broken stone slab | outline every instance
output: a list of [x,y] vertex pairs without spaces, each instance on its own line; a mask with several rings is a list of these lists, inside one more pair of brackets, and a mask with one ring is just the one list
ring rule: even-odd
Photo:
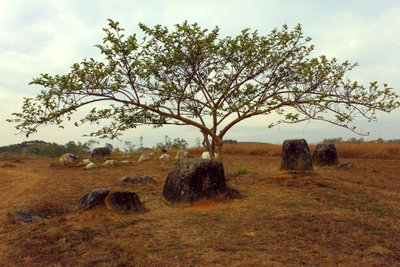
[[85,194],[78,202],[77,207],[76,205],[76,210],[86,210],[100,204],[104,204],[105,199],[108,195],[110,191],[108,189],[102,188],[97,188]]
[[179,159],[172,168],[167,177],[165,184],[164,183],[163,195],[166,200],[173,203],[184,202],[193,202],[205,198],[212,198],[219,194],[223,194],[227,192],[227,187],[223,164],[217,161],[193,158],[183,159]]

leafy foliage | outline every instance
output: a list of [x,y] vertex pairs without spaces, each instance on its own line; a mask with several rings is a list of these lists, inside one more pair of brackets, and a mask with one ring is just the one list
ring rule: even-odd
[[5,156],[14,156],[18,155],[29,156],[57,157],[58,157],[66,153],[73,153],[77,155],[83,156],[87,156],[90,149],[90,142],[85,143],[83,144],[79,142],[69,141],[65,145],[61,145],[56,143],[49,143],[42,141],[31,141],[0,147],[0,155]]
[[155,147],[160,150],[163,149],[185,149],[188,147],[188,143],[186,140],[179,138],[174,138],[174,140],[173,140],[167,135],[165,135],[163,143],[157,143]]
[[222,139],[233,126],[251,117],[279,113],[281,120],[268,122],[269,128],[281,123],[295,123],[312,119],[324,121],[358,132],[352,122],[359,117],[375,120],[376,110],[388,112],[399,106],[399,99],[394,90],[384,83],[380,88],[375,80],[366,87],[355,81],[350,81],[346,76],[356,65],[346,61],[341,63],[335,58],[329,59],[324,56],[312,57],[313,46],[310,38],[304,36],[300,24],[290,30],[286,24],[265,36],[245,28],[238,36],[220,37],[218,26],[211,30],[203,29],[197,24],[184,23],[175,25],[173,31],[158,24],[152,28],[139,23],[145,37],[139,41],[135,34],[126,37],[118,22],[109,19],[108,28],[103,29],[105,33],[103,43],[97,46],[104,57],[102,61],[87,59],[72,65],[71,71],[64,75],[43,74],[30,83],[45,87],[35,98],[25,98],[20,113],[13,113],[14,119],[8,120],[17,123],[16,128],[29,135],[37,131],[39,125],[56,124],[62,127],[64,119],[71,120],[72,113],[82,106],[92,104],[96,106],[84,117],[75,123],[76,127],[86,123],[98,123],[105,120],[110,123],[90,135],[115,138],[125,130],[147,123],[156,127],[168,124],[194,126],[200,130],[204,138],[203,144],[213,156],[215,149],[222,161]]

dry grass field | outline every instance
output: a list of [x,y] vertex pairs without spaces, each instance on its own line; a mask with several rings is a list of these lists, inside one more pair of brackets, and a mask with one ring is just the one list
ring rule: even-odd
[[[130,165],[89,170],[77,168],[50,168],[50,164],[57,160],[40,158],[0,159],[0,166],[10,162],[17,167],[0,167],[0,186],[1,190],[0,211],[0,266],[296,266],[300,265],[311,266],[399,266],[400,260],[400,145],[338,145],[340,163],[352,163],[339,167],[315,167],[312,173],[287,173],[280,171],[280,145],[243,144],[225,146],[225,172],[230,186],[239,190],[242,198],[227,200],[204,200],[193,204],[171,205],[163,200],[161,194],[164,181],[173,162],[154,161],[138,163],[138,154],[129,155]],[[114,190],[128,190],[136,192],[148,210],[144,213],[121,213],[99,206],[84,212],[74,212],[75,205],[81,196],[92,189],[102,187]],[[159,181],[154,185],[120,185],[118,179],[128,175],[150,175]],[[32,210],[47,217],[30,223],[15,222],[12,215],[15,210]],[[199,155],[201,149],[192,149],[192,154]]]

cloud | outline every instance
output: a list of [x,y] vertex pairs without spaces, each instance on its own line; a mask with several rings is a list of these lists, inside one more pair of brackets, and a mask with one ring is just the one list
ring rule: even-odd
[[[324,54],[353,62],[359,62],[360,66],[349,77],[367,84],[372,80],[387,82],[399,90],[400,86],[400,68],[397,61],[400,57],[400,4],[397,0],[375,1],[370,0],[338,1],[291,0],[282,2],[257,0],[249,1],[223,0],[219,1],[204,0],[200,1],[175,0],[167,1],[149,1],[137,0],[105,1],[73,0],[67,1],[33,0],[29,1],[3,0],[0,4],[0,103],[2,109],[0,120],[4,122],[11,112],[18,110],[23,96],[34,96],[41,88],[26,85],[40,73],[61,74],[67,72],[72,64],[88,57],[99,57],[98,49],[92,46],[101,42],[104,35],[101,29],[107,25],[107,19],[111,18],[121,22],[127,33],[140,33],[137,24],[143,22],[150,25],[161,24],[170,27],[185,20],[199,23],[202,27],[211,28],[218,25],[223,35],[237,35],[244,28],[258,29],[263,35],[285,23],[292,27],[299,23],[303,25],[304,34],[313,38],[315,46],[315,55]],[[294,133],[318,132],[320,136],[337,133],[341,135],[349,132],[334,127],[312,123],[303,130],[304,126],[281,126],[277,129],[267,130],[268,121],[263,118],[246,121],[231,130],[228,138],[268,138],[273,135],[273,140],[278,140],[295,135]],[[166,133],[170,135],[181,133],[189,139],[192,134],[196,138],[197,130],[168,128],[161,130],[154,130],[145,127],[128,132],[126,138],[143,134],[153,141]],[[362,126],[368,129],[379,130],[383,137],[387,136],[393,138],[400,133],[392,123],[400,118],[399,111],[388,115],[382,115],[379,124],[368,125],[360,122]],[[54,138],[58,140],[64,140],[66,136],[79,139],[82,134],[89,132],[87,127],[81,130],[71,127],[62,132],[54,128],[49,128],[33,138]],[[20,141],[25,137],[14,135],[15,131],[9,123],[2,127],[0,145]]]

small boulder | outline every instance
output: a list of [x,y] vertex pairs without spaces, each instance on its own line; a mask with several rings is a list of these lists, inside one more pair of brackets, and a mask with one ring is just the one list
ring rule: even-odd
[[179,150],[177,153],[177,154],[175,158],[176,160],[178,159],[189,158],[193,158],[193,157],[188,151],[184,150]]
[[169,201],[174,203],[181,202],[193,202],[203,198],[211,198],[219,194],[223,194],[227,192],[227,188],[224,170],[222,163],[217,161],[198,159],[180,159],[175,164],[168,175],[164,186],[163,193],[164,198]]
[[107,160],[101,165],[104,167],[109,167],[116,166],[118,162],[115,160]]
[[114,192],[109,194],[106,200],[106,204],[109,208],[114,209],[126,211],[136,211],[143,212],[146,210],[136,193],[132,192],[124,191],[117,191],[119,192]]
[[312,170],[312,161],[311,156],[308,145],[305,139],[293,139],[289,140],[284,140],[282,148],[282,153],[281,170],[294,170],[305,171]]
[[323,144],[317,144],[312,156],[313,164],[317,165],[318,166],[331,166],[338,165],[338,156],[336,148],[334,144],[327,144],[321,143]]
[[86,210],[92,208],[92,207],[100,204],[104,204],[104,201],[110,191],[107,189],[103,188],[99,188],[91,191],[85,194],[79,201],[76,207],[77,210],[81,209]]
[[[207,160],[211,159],[210,154],[208,151],[203,151],[205,152],[202,152],[201,158],[204,159],[209,159]],[[214,157],[217,158],[217,153],[214,153]]]
[[86,170],[96,169],[98,167],[92,162],[91,162],[83,168]]
[[82,162],[85,166],[86,165],[92,162],[91,161],[90,159],[83,159]]
[[73,166],[77,164],[78,157],[75,154],[71,153],[67,153],[63,155],[59,158],[59,161],[60,165],[65,167],[69,167]]
[[120,179],[120,183],[125,184],[154,184],[158,182],[153,178],[149,176],[125,176]]
[[143,153],[138,160],[139,162],[153,160],[154,158],[154,153]]
[[165,161],[173,160],[172,159],[172,157],[168,154],[165,154],[161,155],[159,159]]
[[89,159],[83,159],[82,161],[77,164],[77,166],[80,166],[78,167],[82,166],[86,166],[91,163],[93,162]]

